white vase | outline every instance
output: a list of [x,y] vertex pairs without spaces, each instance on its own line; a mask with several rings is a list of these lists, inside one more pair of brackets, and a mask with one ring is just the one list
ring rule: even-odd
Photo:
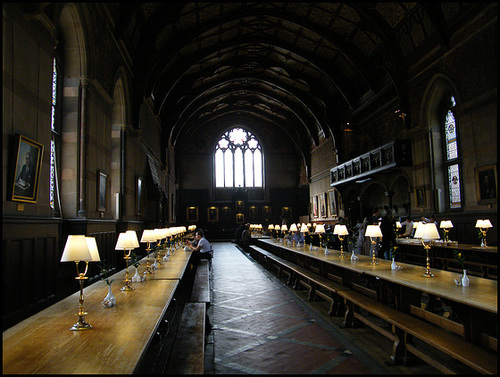
[[108,286],[108,293],[107,295],[104,299],[102,303],[104,307],[111,307],[115,305],[116,303],[116,299],[112,292],[111,285],[110,283]]
[[398,268],[396,267],[398,267],[396,263],[394,258],[392,258],[391,269],[393,270],[397,270]]
[[132,282],[140,282],[142,281],[142,277],[138,274],[138,268],[134,266],[135,270],[135,273],[132,278]]
[[462,282],[462,286],[467,287],[465,286],[469,286],[470,282],[470,280],[467,275],[467,270],[464,269],[463,271]]

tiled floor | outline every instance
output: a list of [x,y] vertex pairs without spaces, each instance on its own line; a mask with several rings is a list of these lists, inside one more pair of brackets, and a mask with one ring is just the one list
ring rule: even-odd
[[356,344],[337,327],[316,313],[293,292],[232,243],[213,243],[215,251],[212,268],[212,302],[209,313],[213,330],[208,341],[206,372],[218,374],[322,374],[333,373],[338,374],[409,373],[401,368],[385,366],[384,361],[375,357]]

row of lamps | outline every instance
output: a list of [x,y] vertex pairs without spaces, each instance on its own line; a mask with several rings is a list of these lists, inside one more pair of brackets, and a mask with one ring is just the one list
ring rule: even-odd
[[[88,262],[100,262],[100,258],[95,237],[87,237],[83,235],[69,235],[66,242],[60,262],[75,262],[76,266],[77,276],[75,279],[79,281],[80,287],[78,320],[69,330],[76,331],[91,329],[92,325],[85,321],[85,317],[88,313],[84,310],[83,282],[87,280]],[[144,274],[151,274],[159,261],[159,254],[157,254],[155,248],[155,265],[151,266],[149,263],[149,255],[151,251],[151,244],[157,243],[158,251],[161,247],[161,241],[170,237],[170,246],[169,250],[165,250],[165,256],[180,246],[182,236],[186,231],[185,226],[160,229],[148,229],[144,230],[141,238],[141,243],[147,243],[147,268]],[[129,274],[129,264],[132,250],[139,247],[139,243],[136,231],[132,230],[128,230],[119,234],[114,250],[123,250],[126,263],[126,268],[124,284],[120,291],[129,291],[135,289],[130,285]],[[83,272],[80,271],[79,266],[80,262],[85,262],[85,268]],[[188,230],[192,231],[191,226]]]

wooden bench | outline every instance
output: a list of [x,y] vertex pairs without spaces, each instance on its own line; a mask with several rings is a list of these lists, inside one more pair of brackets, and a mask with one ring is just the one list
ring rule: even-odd
[[205,345],[205,327],[206,303],[188,302],[185,305],[179,327],[169,359],[166,371],[167,374],[204,374]]
[[[458,336],[434,325],[422,321],[415,317],[397,310],[353,290],[343,290],[338,293],[344,298],[347,309],[344,322],[347,327],[352,327],[356,319],[369,326],[393,341],[393,349],[390,361],[395,364],[406,358],[408,352],[419,358],[443,373],[455,373],[452,369],[437,360],[434,356],[425,352],[414,345],[412,336],[483,374],[497,374],[497,355],[487,350],[470,343]],[[392,327],[392,331],[388,331],[375,322],[360,314],[358,307],[389,323]]]
[[[292,285],[294,289],[298,289],[300,285],[304,286],[309,289],[308,296],[309,301],[313,300],[318,296],[330,302],[330,306],[329,315],[343,315],[343,302],[338,295],[338,291],[350,289],[341,284],[341,278],[336,282],[320,275],[314,272],[275,255],[257,246],[251,245],[251,252],[260,254],[264,260],[267,269],[272,265],[276,267],[278,271],[278,277],[284,272],[289,275],[287,284]],[[317,288],[321,288],[327,291],[326,293]],[[256,258],[262,259],[260,256]]]
[[209,308],[211,299],[210,299],[209,260],[200,260],[197,267],[190,299],[189,301],[192,302],[205,303],[207,309]]

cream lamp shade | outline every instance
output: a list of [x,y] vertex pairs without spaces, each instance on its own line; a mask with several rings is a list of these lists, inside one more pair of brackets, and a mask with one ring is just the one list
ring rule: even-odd
[[317,224],[315,229],[315,233],[325,233],[325,229],[323,224]]
[[60,262],[92,261],[92,256],[89,249],[86,239],[85,235],[69,235],[66,242]]
[[424,240],[439,239],[440,237],[439,232],[435,223],[427,223],[425,224],[420,224],[417,229],[414,236],[416,238],[420,238]]
[[134,248],[138,248],[140,246],[139,243],[136,231],[134,230],[129,230],[125,232],[128,234],[129,234],[134,245]]
[[123,233],[120,233],[115,247],[115,250],[130,250],[134,249],[134,244],[132,239],[130,235],[125,232],[121,232]]
[[452,220],[442,220],[440,223],[440,228],[445,229],[453,228],[454,227],[451,221]]
[[484,220],[477,220],[475,227],[478,228],[492,228],[492,224],[491,224],[490,220],[486,219]]
[[367,225],[366,231],[365,232],[365,236],[374,237],[382,237],[382,234],[379,226],[377,225]]
[[86,241],[92,258],[91,262],[100,262],[100,258],[97,245],[95,238],[96,237],[86,237]]
[[154,234],[156,238],[157,241],[162,239],[163,237],[163,233],[161,229],[155,228],[154,230]]
[[402,228],[402,226],[400,222],[401,221],[396,221],[396,228],[399,228],[397,229]]
[[152,229],[145,229],[143,232],[140,243],[141,242],[143,243],[150,242],[156,242],[156,238]]
[[300,231],[301,233],[305,233],[309,231],[309,230],[306,224],[302,224]]
[[286,224],[283,224],[281,228],[281,230],[286,231],[288,230],[288,228]]
[[296,225],[297,224],[292,224],[290,228],[291,233],[292,232],[294,232],[298,231],[298,229]]
[[269,224],[268,229],[269,230],[274,230],[274,225],[273,224]]
[[280,225],[276,224],[278,225],[275,225],[274,229],[276,230],[280,230]]
[[336,224],[338,225],[335,225],[333,233],[334,234],[341,236],[344,236],[349,234],[348,230],[347,229],[346,225]]

